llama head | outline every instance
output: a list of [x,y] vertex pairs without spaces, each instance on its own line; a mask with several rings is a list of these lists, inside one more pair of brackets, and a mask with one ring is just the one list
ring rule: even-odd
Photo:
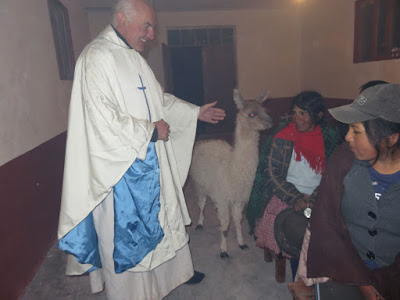
[[265,92],[255,100],[243,100],[243,99],[238,89],[234,89],[233,96],[234,101],[239,111],[237,117],[237,124],[239,121],[246,124],[248,128],[252,128],[258,131],[267,129],[272,127],[272,120],[270,116],[266,112],[266,108],[261,104],[266,100],[269,93],[268,91]]

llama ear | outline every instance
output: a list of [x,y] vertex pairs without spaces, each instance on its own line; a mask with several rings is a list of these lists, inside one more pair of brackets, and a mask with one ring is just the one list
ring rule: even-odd
[[264,102],[268,97],[269,96],[269,92],[267,89],[263,94],[256,99],[256,101],[260,103],[260,104]]
[[244,102],[244,101],[238,89],[234,89],[233,92],[233,99],[236,105],[239,110],[243,108]]

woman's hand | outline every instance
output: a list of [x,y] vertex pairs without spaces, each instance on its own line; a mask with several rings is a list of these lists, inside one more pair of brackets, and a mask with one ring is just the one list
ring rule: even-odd
[[367,300],[385,300],[376,289],[374,286],[370,285],[368,286],[358,286],[359,289],[362,294],[365,298]]
[[295,300],[314,300],[316,299],[314,285],[309,287],[305,285],[303,281],[299,281],[295,282],[292,282],[288,284],[288,288],[290,292]]
[[302,198],[298,200],[297,201],[293,206],[293,208],[297,211],[303,211],[307,208],[312,208],[312,203],[309,198]]

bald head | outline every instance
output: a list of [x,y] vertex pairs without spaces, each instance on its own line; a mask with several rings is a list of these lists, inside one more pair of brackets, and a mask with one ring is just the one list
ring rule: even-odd
[[155,13],[151,5],[146,0],[119,0],[114,7],[113,16],[113,25],[118,31],[128,42],[133,49],[140,52],[144,50],[144,44],[148,41],[154,39]]

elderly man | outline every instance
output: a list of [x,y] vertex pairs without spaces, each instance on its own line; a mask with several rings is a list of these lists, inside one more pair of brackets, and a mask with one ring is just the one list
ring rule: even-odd
[[197,119],[215,124],[225,118],[225,112],[214,107],[216,102],[198,107],[163,92],[153,73],[139,52],[143,51],[146,42],[154,39],[155,14],[151,6],[142,0],[121,0],[116,2],[113,18],[113,26],[107,26],[102,33],[84,49],[77,62],[71,98],[63,189],[59,226],[59,247],[69,254],[67,268],[67,275],[77,275],[90,272],[92,292],[100,292],[105,287],[108,299],[161,299],[176,287],[185,282],[194,283],[201,281],[205,274],[194,272],[185,227],[190,221],[182,190],[190,164]]

